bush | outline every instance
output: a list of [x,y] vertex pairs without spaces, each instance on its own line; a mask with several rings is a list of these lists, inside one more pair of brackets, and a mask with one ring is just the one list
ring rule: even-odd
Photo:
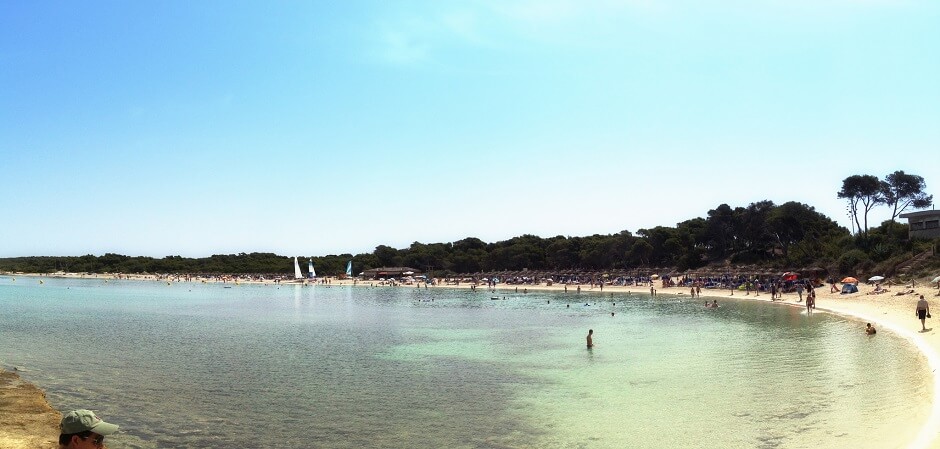
[[856,274],[858,270],[864,270],[867,266],[871,265],[871,261],[868,255],[860,249],[853,249],[842,254],[838,261],[838,265],[840,273],[845,274]]
[[871,256],[872,260],[880,262],[886,260],[890,258],[897,253],[901,252],[900,248],[890,244],[886,243],[878,243],[872,247],[871,252]]

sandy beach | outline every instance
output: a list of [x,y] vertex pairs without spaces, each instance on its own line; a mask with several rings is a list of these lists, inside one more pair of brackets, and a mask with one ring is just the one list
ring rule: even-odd
[[[865,323],[870,322],[880,331],[891,331],[911,341],[925,356],[934,374],[934,389],[933,408],[926,424],[909,447],[913,449],[940,449],[940,402],[936,399],[940,388],[940,324],[940,296],[935,285],[917,284],[910,293],[910,287],[891,286],[886,293],[872,294],[873,286],[861,285],[858,293],[850,294],[830,293],[829,286],[818,287],[815,313],[835,313],[859,320],[859,335],[864,336]],[[46,402],[44,392],[21,379],[15,373],[0,371],[0,416],[9,424],[0,430],[0,448],[54,448],[58,432],[57,425],[61,415]],[[703,289],[700,296],[717,300],[720,305],[724,299],[771,301],[769,293],[747,295],[742,291]],[[496,287],[494,294],[533,291],[565,291],[565,285],[556,284],[551,286],[543,285],[513,285]],[[938,316],[927,320],[927,331],[922,333],[920,321],[915,317],[915,306],[919,295],[924,295]],[[650,286],[604,286],[603,293],[616,295],[629,293],[650,296]],[[180,281],[152,276],[131,276],[130,279],[155,282],[222,282],[198,278],[188,281]],[[787,306],[805,307],[796,294],[791,292],[774,302]],[[656,284],[657,294],[690,295],[687,287],[663,288]],[[16,274],[17,282],[36,282],[46,276],[24,275]],[[458,285],[434,286],[428,288],[472,288],[470,283],[462,282]],[[353,280],[329,280],[331,286],[353,285]],[[599,293],[601,288],[581,285],[582,293]],[[380,284],[375,281],[357,281],[354,285],[367,287]],[[577,295],[576,286],[569,286],[566,294]],[[388,288],[416,288],[416,286],[402,285]],[[70,274],[56,277],[79,278],[79,275]],[[240,279],[239,283],[260,283]],[[114,277],[99,276],[99,279],[107,280]],[[270,280],[262,283],[274,285]]]

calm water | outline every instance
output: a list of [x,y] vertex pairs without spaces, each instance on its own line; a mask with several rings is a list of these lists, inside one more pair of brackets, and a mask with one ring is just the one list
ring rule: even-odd
[[[523,293],[496,293],[505,300],[491,300],[492,293],[441,289],[220,285],[48,279],[0,277],[0,365],[24,367],[23,377],[46,389],[50,402],[59,409],[92,408],[125,430],[109,442],[111,449],[184,447],[459,448],[905,448],[926,420],[933,386],[926,360],[906,341],[884,330],[872,339],[861,332],[863,324],[820,312],[808,317],[798,308],[758,303],[724,301],[720,309],[703,309],[703,301],[671,296]],[[587,328],[594,328],[596,348],[590,351],[583,346]]]

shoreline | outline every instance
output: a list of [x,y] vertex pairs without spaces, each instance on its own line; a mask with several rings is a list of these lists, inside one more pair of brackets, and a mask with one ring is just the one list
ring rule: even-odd
[[52,407],[46,399],[45,392],[33,384],[21,379],[16,372],[7,371],[0,367],[0,414],[5,424],[0,430],[0,447],[12,449],[54,449],[58,448],[59,423],[62,415]]
[[[839,292],[831,293],[828,284],[816,289],[816,311],[838,315],[863,323],[870,322],[877,328],[888,330],[909,341],[923,354],[933,374],[933,394],[929,415],[917,436],[906,448],[911,449],[940,449],[940,314],[935,322],[931,324],[932,317],[926,321],[927,332],[915,328],[920,322],[915,315],[916,303],[921,294],[940,313],[940,293],[936,287],[928,284],[912,288],[914,293],[906,293],[910,288],[892,287],[896,290],[878,294],[871,293],[874,286],[862,285],[857,293],[843,295]],[[701,297],[715,300],[728,299],[758,301],[792,307],[805,307],[805,302],[798,302],[799,295],[795,293],[784,293],[782,299],[771,301],[769,292],[756,295],[737,290],[732,294],[730,289],[702,289]],[[598,288],[582,288],[580,292],[594,294],[599,293],[651,295],[648,286],[605,286],[602,290]],[[657,294],[666,294],[689,297],[690,289],[686,287],[656,287]],[[519,291],[564,291],[564,285],[525,285],[520,287]],[[516,294],[516,286],[496,287],[495,293],[511,291]],[[859,326],[859,334],[864,336],[864,323]],[[469,288],[462,285],[445,287]],[[568,294],[578,295],[569,289]]]
[[[879,294],[869,294],[874,287],[862,285],[859,292],[845,295],[830,292],[827,285],[817,289],[817,311],[835,314],[893,332],[910,341],[924,356],[934,376],[932,406],[927,419],[916,437],[907,447],[911,449],[940,449],[940,348],[940,315],[935,326],[931,326],[933,318],[927,320],[927,332],[915,328],[919,321],[913,313],[919,295],[923,295],[940,314],[940,296],[936,287],[925,285],[913,287],[914,293],[907,293],[908,289],[894,288],[905,293],[899,295],[895,290]],[[0,366],[0,415],[14,424],[0,431],[0,447],[13,449],[26,448],[56,448],[60,415],[47,401],[43,390]],[[718,300],[727,299],[761,301],[795,307],[805,307],[796,293],[785,293],[782,298],[771,302],[769,293],[745,295],[742,291],[731,292],[727,289],[703,289],[700,297]],[[122,280],[180,283],[223,283],[259,285],[299,285],[287,282],[281,283],[237,280],[227,281],[198,278],[188,281],[169,280],[152,275],[124,275]],[[550,285],[503,285],[489,291],[484,285],[476,288],[495,293],[565,292],[564,284]],[[581,293],[590,294],[602,293],[616,295],[650,295],[649,286],[606,286],[602,288],[582,286]],[[100,280],[118,279],[112,275],[100,275],[91,279],[77,274],[55,275],[15,274],[2,273],[5,277],[30,279],[53,278]],[[349,286],[370,287],[380,282],[341,280],[332,279],[329,286]],[[657,294],[684,296],[690,295],[687,287],[656,287]],[[471,289],[470,282],[458,285],[435,285],[427,288]],[[567,293],[573,296],[578,295],[575,285]],[[400,285],[392,288],[417,288],[414,286]],[[859,335],[864,335],[864,324],[859,327]]]

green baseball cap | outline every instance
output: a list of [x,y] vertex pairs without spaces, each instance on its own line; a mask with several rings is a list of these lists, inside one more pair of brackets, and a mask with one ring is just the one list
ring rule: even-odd
[[63,418],[61,422],[61,434],[73,434],[88,431],[104,436],[117,432],[119,426],[105,422],[96,416],[91,410],[81,409],[68,412]]

